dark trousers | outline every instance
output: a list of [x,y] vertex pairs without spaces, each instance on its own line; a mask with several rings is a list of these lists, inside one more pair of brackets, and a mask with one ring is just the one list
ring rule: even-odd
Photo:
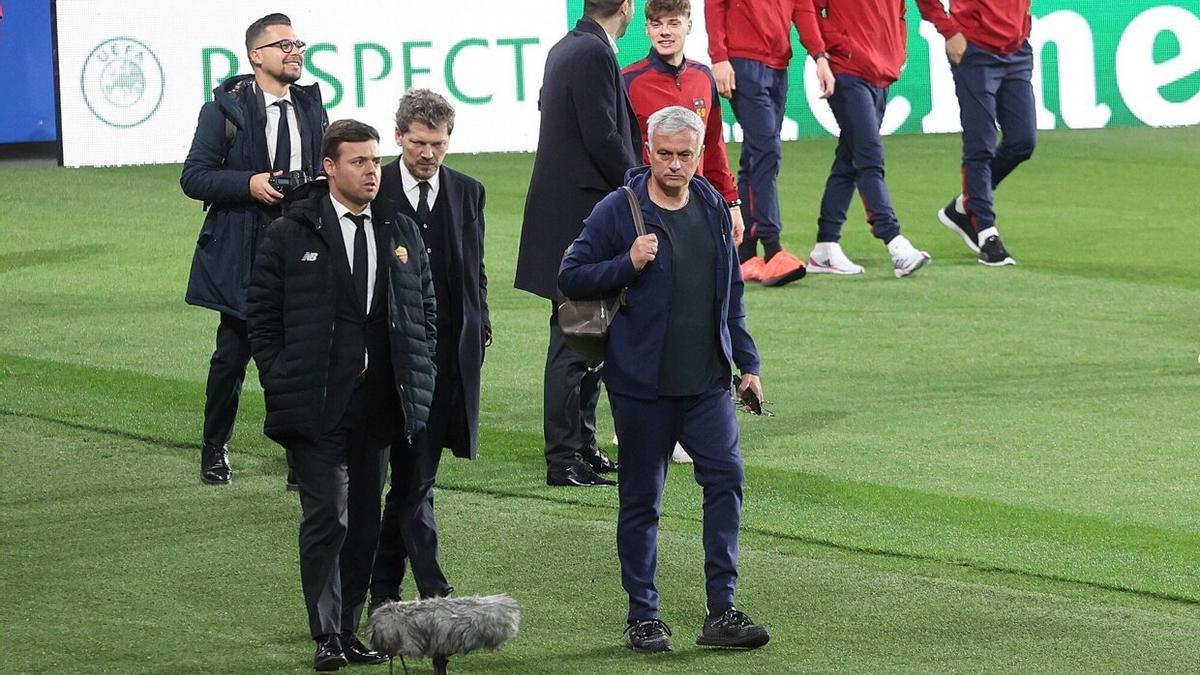
[[618,473],[619,506],[617,544],[623,586],[629,595],[629,620],[658,617],[659,595],[654,581],[657,563],[657,538],[662,491],[672,449],[676,441],[684,444],[692,458],[695,479],[703,490],[703,546],[705,554],[706,595],[709,612],[719,612],[733,605],[737,575],[738,541],[743,494],[744,470],[738,447],[739,434],[729,389],[717,388],[693,397],[665,397],[652,400],[635,399],[608,392],[621,449]]
[[880,130],[885,110],[888,89],[874,86],[857,76],[841,74],[836,76],[835,92],[827,101],[840,127],[839,140],[822,199],[818,224],[817,242],[838,242],[849,205],[856,188],[862,199],[873,235],[886,243],[899,234],[899,227],[884,178],[885,153]]
[[379,543],[370,585],[371,594],[374,599],[399,598],[406,562],[411,564],[414,581],[419,595],[423,598],[447,595],[451,589],[438,560],[438,530],[434,515],[434,487],[442,450],[441,446],[431,447],[427,433],[423,432],[416,437],[414,443],[396,442],[391,451],[391,483],[386,496]]
[[550,335],[544,374],[544,419],[543,424],[545,443],[544,451],[548,467],[560,467],[571,463],[578,452],[593,450],[598,447],[595,435],[595,412],[599,397],[601,378],[599,370],[590,368],[588,363],[567,345],[558,326],[556,306],[549,317]]
[[289,461],[294,468],[301,501],[302,515],[299,530],[300,569],[303,592],[313,639],[328,635],[348,635],[356,632],[366,598],[380,527],[380,500],[388,459],[390,439],[372,435],[367,412],[367,386],[361,382],[355,389],[341,421],[320,436],[316,443],[302,442],[288,448]]
[[777,182],[782,156],[781,132],[788,89],[787,71],[770,68],[760,62],[748,59],[732,58],[730,62],[736,76],[736,86],[730,102],[736,118],[743,131],[743,143],[738,176],[739,194],[748,235],[769,242],[777,242],[780,235],[781,221]]
[[[960,109],[963,145],[963,189],[966,210],[977,233],[994,225],[993,191],[1018,165],[1032,156],[1036,142],[1035,100],[1031,84],[1033,61],[1032,47],[1027,42],[1012,55],[997,55],[970,43],[960,63],[952,67]],[[1001,143],[997,145],[997,125],[1002,133]]]
[[227,444],[231,437],[236,419],[240,395],[247,365],[251,357],[251,350],[246,321],[222,312],[217,330],[215,349],[211,358],[206,388],[206,401],[204,413],[203,440],[205,444],[219,447]]

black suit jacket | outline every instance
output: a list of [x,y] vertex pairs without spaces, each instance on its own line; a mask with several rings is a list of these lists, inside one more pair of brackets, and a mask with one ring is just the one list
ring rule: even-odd
[[[439,200],[445,199],[449,212],[449,230],[451,278],[457,280],[462,314],[461,319],[462,332],[457,336],[438,335],[438,349],[456,350],[466,416],[466,433],[449,437],[462,436],[469,440],[466,447],[449,447],[457,457],[474,458],[477,453],[477,444],[482,364],[484,359],[484,342],[492,333],[487,298],[487,278],[484,261],[484,219],[485,191],[483,185],[472,177],[443,165],[439,172]],[[383,167],[380,195],[396,204],[409,204],[403,189],[400,167],[400,158]],[[434,397],[447,395],[435,389]],[[429,426],[435,426],[435,420],[430,420]]]
[[557,278],[563,252],[582,230],[582,221],[603,197],[624,183],[625,171],[641,164],[641,137],[638,122],[625,90],[620,70],[605,30],[591,19],[583,19],[549,51],[539,102],[541,118],[538,146],[525,208],[515,286],[551,300],[557,295]]

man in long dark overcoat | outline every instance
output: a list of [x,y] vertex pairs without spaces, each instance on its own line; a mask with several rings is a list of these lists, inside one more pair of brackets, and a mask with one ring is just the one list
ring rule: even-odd
[[625,171],[640,164],[641,141],[638,123],[625,90],[615,55],[616,39],[623,35],[634,13],[634,0],[585,0],[583,19],[549,51],[539,103],[541,118],[538,148],[525,208],[515,286],[551,301],[549,324],[550,337],[544,374],[544,435],[548,485],[586,486],[615,484],[599,474],[615,471],[616,466],[598,447],[595,436],[595,412],[601,379],[596,364],[589,364],[566,345],[557,324],[558,271],[564,251],[581,231],[584,219],[603,197],[623,183]]

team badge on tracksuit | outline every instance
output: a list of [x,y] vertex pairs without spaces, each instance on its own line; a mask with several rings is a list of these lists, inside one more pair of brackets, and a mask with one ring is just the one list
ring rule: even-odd
[[702,120],[706,119],[707,110],[706,106],[706,102],[704,98],[693,98],[693,105],[696,113]]

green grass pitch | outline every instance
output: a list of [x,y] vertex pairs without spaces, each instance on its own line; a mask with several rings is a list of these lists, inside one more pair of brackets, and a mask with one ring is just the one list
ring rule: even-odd
[[[698,490],[686,467],[672,467],[664,500],[660,563],[663,618],[674,628],[675,653],[648,658],[621,647],[625,604],[614,551],[616,492],[546,488],[541,454],[540,407],[547,304],[511,288],[530,155],[451,156],[449,163],[480,178],[488,188],[487,254],[496,342],[485,363],[480,460],[443,460],[437,503],[448,573],[460,594],[511,592],[525,611],[521,637],[505,651],[454,658],[459,673],[1194,672],[1200,653],[1200,434],[1195,419],[1200,288],[1196,185],[1200,185],[1200,128],[1044,132],[1036,154],[996,194],[1001,232],[1018,266],[986,269],[932,216],[957,190],[957,136],[889,137],[888,179],[905,234],[934,261],[912,279],[893,279],[885,248],[869,237],[860,206],[854,205],[842,244],[868,271],[857,278],[810,278],[782,289],[748,288],[749,324],[764,358],[763,379],[773,418],[741,417],[747,477],[739,605],[774,633],[768,648],[740,654],[705,652],[692,644],[704,611]],[[201,487],[197,473],[200,415],[216,316],[181,300],[201,209],[178,190],[179,166],[78,170],[0,166],[0,638],[4,672],[312,672],[297,566],[298,498],[283,491],[283,452],[262,436],[263,398],[251,370],[233,448],[234,483],[226,488]],[[781,186],[787,246],[807,256],[833,139],[786,143]],[[607,442],[613,426],[603,403],[600,436]]]

